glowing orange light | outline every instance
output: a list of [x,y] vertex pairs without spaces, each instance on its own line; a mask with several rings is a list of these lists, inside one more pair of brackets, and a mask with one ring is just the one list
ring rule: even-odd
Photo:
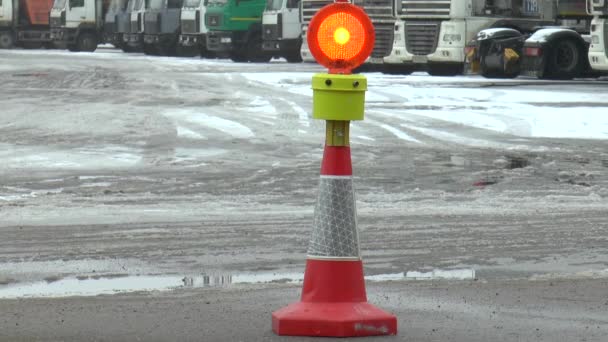
[[311,20],[307,34],[307,41],[313,57],[322,65],[330,69],[330,73],[349,73],[355,68],[363,63],[371,53],[374,43],[374,31],[373,26],[369,18],[362,9],[349,3],[336,3],[325,6]]

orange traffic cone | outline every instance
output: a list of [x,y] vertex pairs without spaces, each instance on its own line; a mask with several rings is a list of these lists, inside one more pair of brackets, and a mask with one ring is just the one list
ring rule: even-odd
[[396,317],[372,305],[367,302],[362,261],[360,256],[350,152],[349,146],[326,146],[323,158],[318,199],[315,209],[313,231],[308,252],[301,301],[276,311],[272,315],[272,330],[279,335],[347,337],[351,336],[392,335],[397,333]]

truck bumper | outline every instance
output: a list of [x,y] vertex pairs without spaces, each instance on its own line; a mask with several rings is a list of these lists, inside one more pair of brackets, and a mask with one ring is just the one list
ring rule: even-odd
[[535,57],[537,56],[523,56],[521,64],[520,75],[538,78],[542,78],[544,74],[545,64],[545,60],[541,56]]
[[206,41],[206,39],[205,35],[199,34],[182,34],[179,38],[179,44],[186,47],[199,46],[205,45]]
[[104,41],[113,45],[118,48],[123,42],[123,34],[121,33],[105,33],[104,36]]
[[234,38],[232,32],[220,31],[211,31],[207,35],[206,41],[207,49],[211,51],[222,52],[227,52],[232,50]]
[[18,34],[18,40],[22,42],[50,42],[51,40],[51,36],[49,31],[45,30],[27,30],[23,31],[19,31]]
[[77,29],[65,28],[51,28],[51,35],[50,33],[51,40],[61,42],[70,43],[75,42]]
[[143,42],[143,34],[139,33],[125,33],[123,36],[123,42],[131,46],[141,46]]
[[464,47],[438,47],[436,51],[432,54],[426,55],[415,55],[408,52],[404,45],[402,46],[393,46],[393,48],[390,55],[383,58],[385,64],[406,64],[416,66],[422,66],[426,64],[439,63],[448,63],[461,64],[465,62]]
[[608,57],[607,57],[605,52],[601,52],[589,51],[588,57],[590,65],[593,70],[606,71],[608,71]]
[[298,39],[282,39],[280,40],[265,40],[263,43],[262,48],[264,51],[275,52],[294,51],[299,50],[300,44],[302,42]]
[[143,42],[146,44],[155,44],[159,42],[160,40],[160,36],[158,35],[143,34]]

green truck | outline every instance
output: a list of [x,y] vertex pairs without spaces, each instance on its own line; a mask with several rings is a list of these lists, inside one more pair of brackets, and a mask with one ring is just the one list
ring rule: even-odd
[[209,31],[207,35],[207,49],[214,52],[218,55],[226,55],[236,62],[268,62],[272,57],[272,53],[262,49],[262,17],[266,4],[266,0],[209,0],[205,15],[205,23]]

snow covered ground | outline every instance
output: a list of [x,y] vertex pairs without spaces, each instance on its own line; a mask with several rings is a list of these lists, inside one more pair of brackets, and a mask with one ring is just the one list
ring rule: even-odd
[[[312,119],[311,75],[324,71],[314,64],[289,64],[279,59],[267,64],[239,64],[224,60],[151,57],[104,48],[95,53],[71,53],[59,51],[0,51],[0,179],[0,263],[13,266],[0,269],[0,282],[36,281],[48,277],[90,276],[83,260],[90,260],[97,274],[189,274],[198,270],[245,271],[270,268],[288,272],[299,271],[309,232],[324,136],[324,123]],[[602,274],[608,267],[608,246],[605,213],[608,208],[608,122],[607,80],[541,81],[532,79],[490,80],[477,77],[431,77],[424,73],[402,76],[369,73],[365,120],[353,123],[351,133],[364,252],[371,274],[431,274],[436,269],[467,269],[482,277],[585,274]],[[119,260],[121,267],[91,261],[108,259]]]

